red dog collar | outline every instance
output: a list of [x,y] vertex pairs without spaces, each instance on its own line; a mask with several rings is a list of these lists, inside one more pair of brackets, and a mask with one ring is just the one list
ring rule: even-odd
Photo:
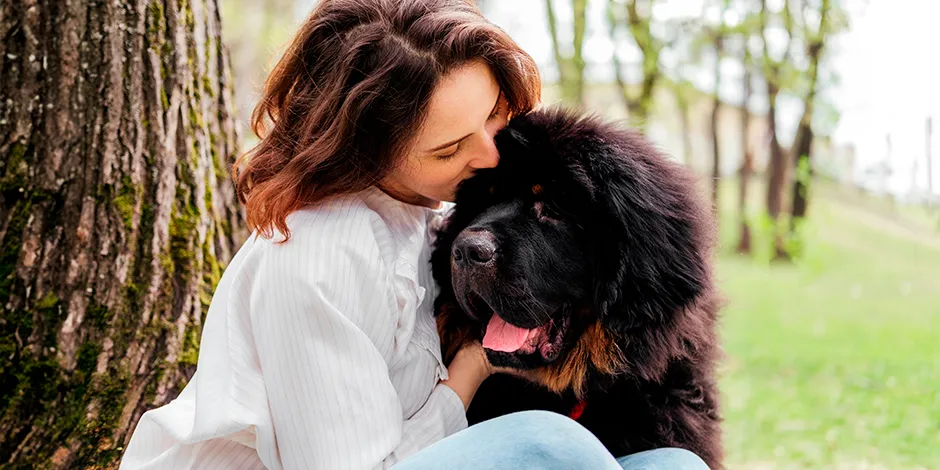
[[586,405],[586,401],[584,399],[580,399],[574,406],[571,410],[568,415],[571,419],[576,420],[581,416],[584,410]]

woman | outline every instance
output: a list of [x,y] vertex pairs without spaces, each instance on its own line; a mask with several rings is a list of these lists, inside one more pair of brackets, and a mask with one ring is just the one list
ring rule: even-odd
[[[465,412],[481,382],[493,372],[479,344],[461,351],[448,367],[443,365],[431,307],[436,294],[429,267],[429,240],[459,182],[499,160],[492,138],[510,116],[530,110],[538,102],[540,86],[536,65],[500,30],[487,22],[468,0],[324,0],[311,14],[270,76],[252,123],[262,142],[236,165],[238,194],[254,233],[228,265],[212,299],[204,328],[196,374],[175,401],[143,414],[123,457],[122,468],[321,468],[325,469],[512,468],[522,465],[544,468],[622,468],[593,435],[569,418],[545,412],[519,413],[468,428]],[[669,449],[623,458],[643,466],[656,461],[671,468],[699,459],[683,450]]]

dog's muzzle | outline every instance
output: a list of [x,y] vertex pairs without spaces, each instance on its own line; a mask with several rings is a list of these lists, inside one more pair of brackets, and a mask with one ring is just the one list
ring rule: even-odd
[[483,229],[467,229],[460,233],[452,245],[452,258],[456,268],[470,270],[485,269],[492,265],[496,256],[496,240],[492,233]]

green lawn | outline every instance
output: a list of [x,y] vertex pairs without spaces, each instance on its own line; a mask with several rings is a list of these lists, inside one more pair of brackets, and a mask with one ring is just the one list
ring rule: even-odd
[[[810,221],[806,228],[806,255],[795,265],[780,265],[729,254],[736,241],[735,190],[730,182],[722,192],[722,252],[719,269],[721,287],[730,301],[722,317],[722,335],[726,356],[722,368],[722,389],[728,462],[734,468],[940,468],[940,235],[929,230],[917,230],[865,207],[866,201],[851,202],[821,193],[811,203]],[[756,187],[751,211],[756,218],[762,208],[762,189]],[[759,238],[754,241],[764,247],[770,242]]]

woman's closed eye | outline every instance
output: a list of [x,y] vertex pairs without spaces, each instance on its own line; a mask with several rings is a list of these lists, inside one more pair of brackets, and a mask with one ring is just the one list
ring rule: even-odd
[[[501,117],[507,105],[500,95],[495,106],[486,120],[488,123],[496,119]],[[439,161],[445,161],[455,157],[463,147],[466,140],[465,138],[453,146],[452,145],[453,151],[434,157]]]
[[459,151],[462,146],[463,142],[464,141],[460,141],[454,146],[454,150],[452,152],[442,155],[438,155],[436,158],[437,160],[444,161],[448,160],[456,155]]

